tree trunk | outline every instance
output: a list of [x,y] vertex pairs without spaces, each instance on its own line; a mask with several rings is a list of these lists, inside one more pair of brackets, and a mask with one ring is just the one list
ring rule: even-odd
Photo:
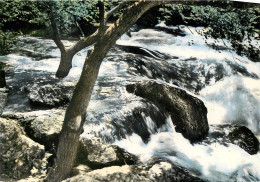
[[52,170],[47,177],[47,181],[56,182],[60,181],[67,178],[73,166],[76,155],[79,142],[79,137],[83,130],[83,126],[85,118],[86,109],[89,103],[96,79],[97,79],[99,69],[102,61],[109,49],[105,46],[100,43],[97,43],[94,48],[86,59],[81,76],[77,84],[71,101],[66,113],[62,131],[60,136],[57,154],[57,160],[55,165]]
[[[142,14],[152,7],[160,4],[163,2],[155,1],[151,1],[149,2],[139,2],[129,8],[129,10],[121,16],[117,22],[109,28],[102,34],[94,38],[97,40],[95,45],[93,49],[89,53],[84,65],[80,78],[77,84],[71,101],[68,107],[66,112],[63,126],[59,142],[57,154],[57,160],[53,168],[49,173],[46,180],[52,182],[58,182],[68,177],[73,167],[76,155],[79,142],[79,137],[83,130],[83,125],[84,123],[86,110],[89,103],[94,86],[95,82],[97,78],[100,66],[102,61],[111,47],[114,45],[115,41],[123,35],[137,20]],[[69,65],[69,66],[65,66],[65,70],[70,66],[66,61],[65,63]],[[64,71],[62,76],[65,75]],[[77,44],[78,46],[82,44]]]
[[65,51],[61,51],[61,58],[60,63],[58,69],[56,73],[56,77],[58,78],[62,78],[66,77],[69,73],[69,72],[72,67],[72,61],[74,54],[73,55],[70,51],[66,50]]

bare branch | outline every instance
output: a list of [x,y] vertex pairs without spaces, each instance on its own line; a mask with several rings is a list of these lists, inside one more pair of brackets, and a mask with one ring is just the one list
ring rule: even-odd
[[56,22],[53,12],[50,12],[49,16],[51,23],[51,24],[53,31],[53,39],[57,46],[60,50],[61,52],[65,52],[65,50],[66,52],[65,47],[61,40],[60,35]]
[[105,21],[105,17],[106,15],[104,2],[101,0],[99,1],[98,2],[99,12],[99,16],[100,28],[104,27],[106,22]]
[[123,7],[127,4],[128,1],[129,3],[129,0],[124,0],[122,1],[115,7],[110,10],[106,15],[105,23],[106,21],[107,23],[107,21],[115,12]]
[[75,17],[74,16],[74,20],[76,25],[80,31],[83,37],[85,37],[85,35],[80,25]]

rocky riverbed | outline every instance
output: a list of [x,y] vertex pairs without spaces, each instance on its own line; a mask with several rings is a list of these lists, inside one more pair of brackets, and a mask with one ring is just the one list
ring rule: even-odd
[[[185,27],[167,27],[162,24],[153,29],[145,29],[133,28],[129,33],[124,35],[110,51],[102,64],[87,113],[86,119],[76,162],[76,166],[71,177],[67,181],[178,181],[255,181],[260,180],[260,155],[259,151],[260,119],[260,63],[251,62],[248,58],[237,55],[233,50],[228,41],[205,38],[203,34],[203,28]],[[54,77],[58,65],[60,54],[52,40],[30,37],[21,38],[14,53],[0,57],[0,61],[5,64],[7,87],[0,90],[0,108],[2,112],[0,120],[0,180],[19,180],[36,181],[45,176],[49,168],[54,162],[56,149],[65,111],[82,68],[88,48],[79,52],[73,59],[73,67],[67,78],[61,80]],[[74,41],[66,41],[66,45],[71,45]]]

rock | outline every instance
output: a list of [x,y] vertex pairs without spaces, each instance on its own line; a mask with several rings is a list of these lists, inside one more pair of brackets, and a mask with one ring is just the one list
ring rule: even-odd
[[45,59],[53,58],[57,58],[58,56],[55,52],[57,49],[57,47],[53,41],[54,40],[44,40],[40,38],[30,37],[25,37],[27,38],[20,37],[15,47],[15,52],[19,53],[21,55],[28,57],[33,58],[33,60],[37,61]]
[[79,147],[77,156],[76,163],[80,164],[84,164],[88,166],[92,169],[96,169],[109,166],[115,165],[134,164],[137,162],[137,158],[129,153],[122,149],[117,146],[109,145],[104,143],[101,138],[93,137],[95,138],[89,139],[82,139]]
[[[139,175],[144,175],[148,180],[146,181],[156,181],[154,182],[161,181],[192,181],[201,182],[205,181],[195,176],[195,174],[187,169],[184,168],[178,165],[173,163],[169,160],[155,157],[151,159],[146,163],[142,165],[138,165],[134,166],[133,171],[140,171]],[[196,175],[200,175],[201,174],[196,174]]]
[[64,110],[56,109],[50,109],[52,110],[47,110],[39,112],[40,111],[35,111],[24,113],[20,113],[18,112],[13,114],[7,113],[3,113],[5,114],[1,117],[18,120],[19,122],[25,129],[26,134],[32,139],[45,146],[45,148],[47,151],[51,150],[55,150],[56,146],[57,146],[60,132],[62,128],[65,112]]
[[[225,77],[233,75],[242,75],[253,78],[257,79],[259,77],[254,73],[250,73],[245,66],[243,66],[233,61],[226,60],[223,62],[217,62],[210,60],[208,60],[199,65],[200,59],[196,57],[191,57],[186,59],[166,60],[167,59],[161,60],[157,59],[145,58],[138,55],[130,54],[124,54],[124,56],[121,56],[121,60],[124,60],[129,65],[128,72],[134,75],[139,75],[147,77],[151,79],[159,79],[169,83],[173,83],[173,84],[186,89],[194,93],[198,93],[199,91],[207,86],[217,82],[221,80]],[[122,55],[120,52],[117,54]]]
[[237,145],[243,149],[247,152],[252,155],[258,153],[259,149],[259,142],[258,140],[252,132],[251,130],[244,126],[232,125],[212,125],[211,127],[211,131],[206,138],[206,139],[201,142],[202,144],[206,144],[219,143],[225,145],[231,144]]
[[20,127],[18,122],[14,120],[10,120],[2,118],[0,118],[0,176],[4,176],[13,179],[19,179],[27,177],[32,173],[36,173],[35,171],[41,172],[46,165],[44,163],[44,146],[37,143],[32,140],[26,136],[24,130]]
[[34,139],[40,143],[46,146],[46,150],[48,150],[52,148],[57,146],[60,132],[62,128],[64,118],[64,114],[66,114],[62,111],[56,110],[52,110],[54,111],[49,115],[44,115],[37,117],[32,121],[30,125],[30,129],[32,133]]
[[0,116],[2,114],[7,101],[8,91],[8,89],[6,88],[0,88]]
[[76,176],[77,175],[86,173],[91,171],[93,170],[89,167],[85,165],[79,165],[75,167],[72,169],[72,176]]
[[68,179],[63,182],[75,182],[82,181],[80,182],[99,181],[123,182],[134,181],[150,182],[153,181],[155,182],[160,181],[200,181],[202,182],[203,180],[195,176],[190,172],[188,170],[174,164],[169,161],[161,159],[154,159],[145,164],[142,164],[130,166],[129,165],[108,167],[101,169],[91,171],[84,174],[82,172],[81,174]]
[[63,106],[69,103],[71,96],[72,92],[71,89],[66,88],[62,88],[56,85],[46,85],[40,86],[36,84],[32,86],[28,86],[24,89],[27,90],[29,92],[28,95],[29,100],[31,104],[32,105],[36,107],[44,107],[51,108]]
[[159,105],[167,111],[170,115],[173,123],[176,127],[175,128],[176,131],[182,133],[184,137],[188,139],[192,142],[200,141],[207,135],[209,128],[207,120],[207,109],[202,101],[195,97],[190,95],[185,91],[181,89],[153,81],[149,81],[147,82],[139,83],[126,86],[127,91],[136,95],[144,98]]
[[[168,55],[161,53],[157,51],[149,50],[149,49],[136,46],[131,46],[121,45],[117,44],[116,47],[126,52],[140,55],[152,58],[159,59],[171,59],[172,57]],[[175,57],[174,57],[175,59],[177,58]]]
[[120,120],[118,117],[113,119],[110,123],[115,127],[114,134],[114,135],[122,137],[117,139],[125,138],[130,135],[134,133],[138,135],[142,138],[143,142],[146,143],[149,141],[151,135],[157,133],[161,128],[165,123],[166,125],[167,114],[166,112],[162,112],[163,109],[151,103],[147,103],[143,102],[144,106],[138,107],[136,107]]

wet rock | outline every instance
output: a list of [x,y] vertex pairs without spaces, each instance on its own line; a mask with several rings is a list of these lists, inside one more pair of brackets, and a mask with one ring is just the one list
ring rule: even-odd
[[63,106],[69,103],[71,97],[72,91],[69,89],[65,87],[63,88],[56,85],[46,85],[40,86],[36,84],[35,85],[26,87],[25,90],[29,92],[28,95],[29,100],[31,104],[32,105],[36,107],[44,107],[51,108]]
[[32,140],[26,136],[24,131],[22,127],[20,127],[18,122],[14,120],[10,120],[2,118],[0,118],[0,176],[8,177],[14,179],[19,179],[27,177],[36,171],[40,171],[45,169],[41,169],[45,166],[43,159],[44,159],[44,146],[37,143]]
[[127,91],[136,95],[147,99],[150,101],[160,105],[163,108],[169,113],[172,119],[173,124],[177,127],[174,129],[178,132],[182,133],[184,137],[188,139],[192,142],[199,141],[201,140],[207,135],[209,128],[207,120],[207,109],[202,101],[195,97],[190,95],[185,91],[181,89],[153,81],[149,81],[147,82],[139,83],[126,86]]
[[[192,57],[185,59],[163,60],[147,58],[143,58],[137,55],[132,55],[128,54],[130,55],[125,55],[121,58],[127,62],[129,66],[128,71],[132,74],[136,75],[136,74],[140,75],[145,76],[152,79],[160,79],[186,89],[192,92],[197,93],[208,85],[215,83],[227,76],[236,75],[242,75],[253,78],[259,78],[255,73],[249,73],[247,69],[243,66],[233,61],[225,60],[221,62],[217,62],[214,60],[201,60],[200,58]],[[200,63],[203,62],[203,64]]]
[[80,181],[84,182],[91,181],[114,181],[118,182],[137,181],[148,182],[155,181],[153,182],[162,181],[203,181],[203,180],[195,176],[190,172],[188,170],[181,167],[173,164],[167,160],[159,159],[154,159],[145,164],[134,165],[114,166],[96,170],[83,174],[81,174],[65,180],[67,182],[76,182]]
[[251,130],[244,126],[232,125],[212,125],[211,128],[212,131],[210,132],[209,133],[205,140],[202,141],[202,144],[206,144],[219,143],[227,146],[229,144],[233,144],[237,145],[243,149],[247,152],[252,155],[258,153],[259,149],[259,142],[258,140],[252,132]]
[[83,136],[90,136],[90,138],[97,136],[98,137],[102,136],[103,140],[107,143],[112,143],[116,141],[116,140],[120,140],[134,133],[140,136],[146,144],[149,140],[151,135],[157,133],[162,130],[165,131],[165,125],[168,114],[167,112],[162,112],[163,110],[158,106],[152,103],[148,102],[144,99],[129,94],[121,84],[117,82],[110,82],[108,78],[103,81],[98,83],[99,87],[94,93],[93,91],[92,100],[88,108],[88,113],[86,118],[88,127],[85,126]]
[[105,144],[102,140],[103,139],[95,137],[91,139],[82,139],[79,147],[77,156],[76,163],[80,164],[84,164],[88,166],[92,169],[96,169],[115,165],[119,165],[121,166],[127,164],[132,165],[130,164],[135,164],[137,161],[137,157],[134,156],[122,149],[117,146]]
[[[149,49],[136,46],[133,46],[119,45],[117,43],[116,47],[126,52],[140,55],[153,58],[158,59],[170,59],[171,57],[171,56],[161,53],[157,51],[149,50]],[[176,57],[175,58],[176,60]]]
[[125,116],[123,117],[121,123],[119,120],[121,119],[117,118],[116,118],[111,121],[111,123],[115,129],[114,134],[118,136],[121,136],[121,138],[127,138],[125,137],[134,133],[139,135],[142,139],[145,144],[149,141],[151,135],[157,133],[160,128],[166,123],[167,116],[168,116],[166,112],[163,112],[163,109],[159,106],[157,106],[151,103],[144,103],[144,107],[137,107],[135,108]]
[[22,36],[15,47],[15,51],[22,55],[33,58],[33,60],[37,61],[45,59],[53,58],[57,58],[58,56],[59,55],[55,54],[55,49],[56,51],[57,47],[53,41],[39,38],[32,37],[28,37],[24,38]]

